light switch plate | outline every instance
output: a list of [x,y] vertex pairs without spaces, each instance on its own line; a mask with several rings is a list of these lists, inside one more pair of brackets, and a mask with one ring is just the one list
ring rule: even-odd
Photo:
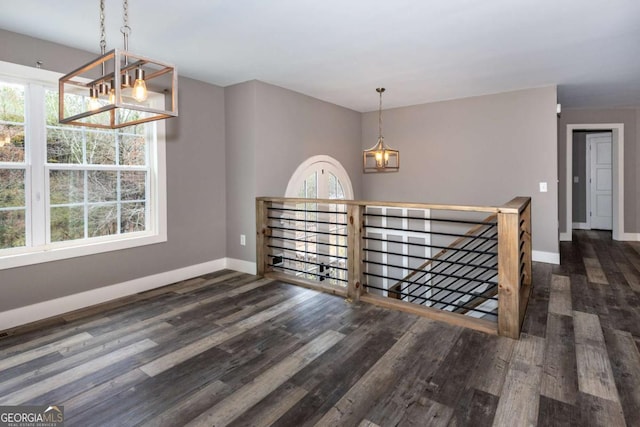
[[540,182],[539,185],[540,192],[547,192],[547,182]]
[[579,178],[578,176],[574,176],[573,178],[573,182],[575,183],[579,183]]

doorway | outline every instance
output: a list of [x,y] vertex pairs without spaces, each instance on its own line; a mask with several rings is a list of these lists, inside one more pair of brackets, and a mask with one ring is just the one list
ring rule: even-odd
[[586,230],[596,229],[612,231],[613,220],[612,155],[612,133],[608,131],[597,131],[575,130],[573,134],[573,166],[572,181],[573,193],[571,206],[573,217],[572,228]]
[[565,205],[566,217],[566,231],[560,233],[560,241],[572,241],[573,213],[574,173],[573,160],[573,131],[591,131],[610,132],[611,136],[611,221],[612,239],[617,240],[625,240],[624,225],[624,130],[624,124],[620,123],[606,124],[570,124],[566,126],[566,173],[565,177],[566,193]]

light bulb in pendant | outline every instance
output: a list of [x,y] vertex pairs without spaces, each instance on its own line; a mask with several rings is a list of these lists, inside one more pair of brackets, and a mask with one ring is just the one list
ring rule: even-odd
[[109,92],[109,97],[108,99],[110,104],[115,104],[115,82],[112,78],[111,83],[111,88]]
[[145,75],[143,70],[141,68],[137,68],[135,72],[136,77],[133,88],[132,93],[134,99],[139,102],[142,102],[146,100],[148,95],[145,81],[144,80]]
[[100,108],[102,106],[101,105],[98,99],[98,91],[95,87],[91,87],[89,92],[90,96],[89,101],[89,110],[94,111]]

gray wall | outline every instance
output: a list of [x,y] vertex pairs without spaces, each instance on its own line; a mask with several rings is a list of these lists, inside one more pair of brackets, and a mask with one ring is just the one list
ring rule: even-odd
[[640,197],[639,193],[640,187],[640,176],[637,172],[640,162],[640,148],[638,150],[640,134],[638,127],[640,123],[640,108],[620,108],[618,109],[563,109],[558,125],[558,167],[559,189],[559,209],[560,231],[563,232],[567,231],[566,218],[566,183],[567,179],[566,162],[566,128],[568,124],[624,123],[624,212],[625,218],[623,231],[627,233],[640,233]]
[[[7,310],[105,286],[225,257],[226,243],[224,92],[222,88],[185,78],[179,78],[179,118],[167,120],[167,180],[168,242],[159,244],[0,271],[0,311]],[[0,60],[31,66],[38,60],[42,60],[44,69],[65,72],[94,58],[94,54],[0,30]]]
[[[365,174],[363,180],[364,198],[376,200],[411,201],[434,203],[484,205],[501,205],[516,196],[532,196],[532,208],[533,250],[558,253],[557,190],[557,174],[556,87],[547,87],[385,110],[383,114],[385,141],[392,147],[400,151],[401,165],[399,172],[386,174]],[[369,148],[377,141],[377,112],[369,112],[362,116],[362,148]],[[547,182],[549,192],[543,193],[538,192],[538,183],[542,181]]]
[[[227,257],[255,262],[255,209],[254,201],[256,196],[284,196],[289,179],[301,163],[311,156],[323,154],[331,156],[340,162],[349,174],[356,199],[361,195],[361,140],[360,113],[285,89],[258,81],[251,81],[225,88],[227,133],[227,180],[229,184],[227,195]],[[246,246],[240,246],[240,233],[247,236]],[[247,157],[244,152],[253,152]],[[254,129],[246,129],[247,125]]]

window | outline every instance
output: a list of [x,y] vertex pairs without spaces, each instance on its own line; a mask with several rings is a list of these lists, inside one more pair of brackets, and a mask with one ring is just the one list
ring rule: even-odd
[[[107,130],[58,124],[57,74],[0,62],[0,269],[166,241],[166,221],[163,122],[146,123],[117,130]],[[163,102],[163,97],[159,95],[150,102]],[[76,102],[89,102],[83,97],[77,97]]]
[[[336,204],[300,203],[296,205],[297,211],[295,215],[296,227],[303,226],[287,238],[292,238],[285,244],[296,251],[296,262],[289,262],[289,268],[296,270],[298,276],[313,280],[326,281],[331,284],[345,286],[347,277],[346,264],[346,247],[347,243],[346,228],[346,205]],[[353,192],[348,174],[338,161],[328,156],[313,156],[300,165],[291,178],[285,193],[286,197],[320,199],[335,199],[340,200],[353,198]]]

